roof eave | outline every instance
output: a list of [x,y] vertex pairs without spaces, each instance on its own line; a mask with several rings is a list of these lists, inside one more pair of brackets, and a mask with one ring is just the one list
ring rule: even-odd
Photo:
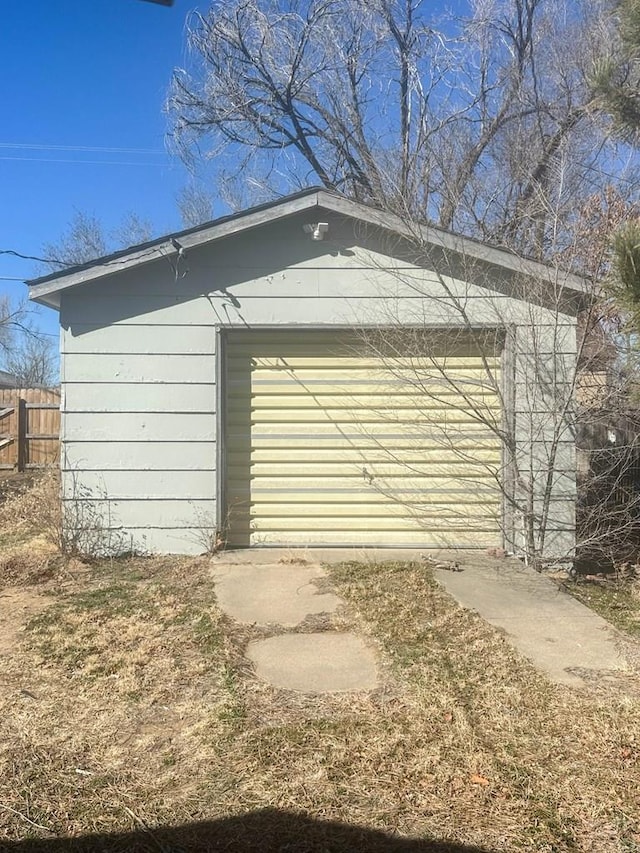
[[551,282],[562,281],[563,287],[573,290],[582,295],[590,294],[590,285],[586,279],[563,269],[522,257],[506,248],[486,244],[471,238],[461,236],[436,226],[415,224],[395,214],[385,212],[358,203],[341,196],[332,195],[319,191],[319,205],[325,207],[322,198],[326,194],[334,211],[369,222],[369,224],[391,231],[411,241],[426,245],[431,245],[471,259],[507,269],[530,278]]
[[459,236],[438,227],[408,223],[399,216],[376,209],[321,188],[312,188],[295,195],[217,220],[200,227],[170,234],[155,241],[110,255],[83,266],[45,276],[28,282],[30,299],[50,307],[59,308],[61,291],[109,276],[122,271],[176,255],[181,248],[186,250],[219,240],[304,211],[318,207],[361,221],[411,240],[434,246],[478,261],[507,269],[512,272],[542,281],[557,283],[561,279],[562,288],[571,290],[585,298],[589,293],[589,286],[585,279],[542,263],[523,258],[505,248],[490,246],[470,238]]
[[227,217],[196,229],[173,233],[155,241],[101,258],[89,264],[36,279],[27,282],[30,299],[43,304],[51,304],[51,295],[131,268],[176,255],[180,249],[188,250],[259,226],[318,206],[318,189],[313,189],[294,197],[288,197],[281,201],[258,207],[246,213]]

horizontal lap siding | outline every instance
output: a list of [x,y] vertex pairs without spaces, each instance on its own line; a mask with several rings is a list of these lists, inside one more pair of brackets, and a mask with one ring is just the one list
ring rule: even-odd
[[[134,476],[129,469],[114,470],[82,471],[82,486],[89,490],[89,495],[106,496],[114,500],[124,499],[137,500],[142,494],[145,500],[173,500],[182,496],[182,500],[210,500],[216,491],[216,469],[212,467],[208,470],[136,470]],[[65,494],[73,491],[76,472],[71,469],[62,472]],[[206,465],[206,458],[201,462]]]
[[[132,530],[159,529],[173,529],[177,527],[189,528],[197,518],[210,518],[215,511],[215,500],[190,499],[186,500],[164,499],[155,500],[147,498],[118,499],[108,496],[110,518],[114,529]],[[87,507],[93,507],[99,512],[103,511],[106,498],[96,490],[94,497],[88,498],[80,497],[79,501]]]
[[197,354],[215,356],[215,336],[211,334],[211,326],[189,323],[186,327],[173,324],[164,326],[159,334],[156,323],[143,324],[138,317],[132,316],[127,323],[108,325],[85,322],[73,324],[73,332],[65,335],[62,342],[63,354],[137,354],[154,355],[163,354],[188,355]]
[[[69,412],[65,412],[65,442],[102,441],[114,444],[136,441],[159,442],[184,441],[214,441],[216,433],[216,421],[214,413],[208,414],[177,412],[153,412],[147,413],[134,411],[128,412]],[[136,404],[132,399],[131,403],[132,409]]]
[[[119,546],[155,551],[200,552],[204,550],[202,530],[216,527],[216,396],[215,329],[209,326],[158,326],[151,324],[112,326],[86,322],[62,333],[62,366],[64,385],[63,433],[63,493],[67,502],[80,501],[85,518],[92,519],[97,512]],[[112,310],[122,314],[122,300],[112,300]],[[73,301],[70,312],[84,313]]]
[[211,383],[170,382],[165,383],[149,382],[125,383],[110,381],[101,383],[91,382],[67,382],[65,388],[65,405],[67,413],[97,412],[114,413],[131,412],[165,413],[169,410],[192,414],[215,414],[215,386]]
[[530,477],[536,499],[538,503],[548,488],[547,475],[550,470],[554,471],[551,481],[551,507],[549,527],[567,529],[566,521],[556,521],[561,517],[573,520],[576,491],[575,472],[575,434],[571,416],[576,354],[576,330],[574,324],[558,316],[556,323],[540,322],[534,326],[518,328],[516,338],[516,378],[514,384],[514,403],[515,435],[518,445],[516,456],[517,463],[523,470],[536,469]]
[[[102,320],[116,327],[138,327],[143,324],[167,327],[178,325],[189,329],[191,319],[195,317],[197,322],[223,326],[280,325],[289,323],[314,326],[313,318],[317,318],[317,324],[337,324],[346,326],[380,324],[400,322],[431,325],[462,325],[464,321],[459,311],[445,304],[432,304],[426,310],[423,296],[415,295],[400,299],[395,296],[384,297],[374,294],[359,296],[351,290],[345,295],[345,285],[341,296],[331,296],[323,292],[316,295],[290,295],[243,293],[241,286],[233,290],[237,304],[230,303],[227,297],[214,289],[209,297],[197,296],[177,302],[171,302],[162,297],[139,298],[131,296],[125,300],[126,311],[115,311],[107,300],[99,305],[89,304],[85,311],[74,310],[74,324],[97,325]],[[473,312],[473,323],[496,324],[500,319],[500,308],[476,299],[466,301],[467,311]],[[509,302],[505,299],[501,302],[506,308]]]
[[[308,333],[304,335],[284,332],[277,335],[243,333],[229,336],[226,381],[227,489],[232,544],[406,545],[417,546],[466,544],[471,547],[497,543],[500,537],[500,497],[494,479],[501,462],[500,442],[477,416],[478,407],[496,425],[501,419],[499,398],[489,384],[481,357],[469,355],[440,355],[434,362],[403,359],[385,361],[356,354],[358,339]],[[499,382],[500,358],[488,357],[487,365],[495,380]],[[443,379],[443,371],[454,377],[454,388]]]
[[[176,383],[215,384],[215,361],[212,355],[190,354],[166,354],[160,351],[156,353],[134,354],[109,353],[81,354],[65,360],[65,382],[94,383],[162,383]],[[158,349],[162,347],[162,333],[158,329]],[[188,338],[188,330],[185,330],[185,338]]]
[[[513,425],[516,442],[515,464],[533,493],[535,512],[538,518],[546,514],[545,554],[565,558],[572,554],[575,543],[575,509],[576,491],[575,462],[575,434],[572,422],[574,376],[576,361],[576,327],[574,319],[560,314],[550,318],[540,309],[533,307],[523,313],[523,318],[513,333]],[[510,544],[517,552],[523,544],[522,518],[514,518],[514,534]],[[516,488],[517,497],[524,503],[528,500],[527,492]],[[552,468],[553,474],[549,481],[548,473]]]
[[71,442],[67,441],[68,454],[72,443],[74,466],[71,470],[80,469],[84,472],[122,470],[136,472],[153,470],[168,471],[176,471],[215,470],[216,448],[215,441],[196,441],[190,438],[180,441],[176,439],[150,442],[147,438],[136,437],[133,441],[127,441],[120,438],[115,442],[90,440],[84,436]]
[[[235,258],[230,247],[225,262],[217,253],[226,253],[223,247],[189,251],[189,275],[177,283],[171,272],[152,265],[118,277],[108,290],[78,293],[65,309],[65,319],[74,334],[70,347],[80,346],[86,329],[160,326],[170,329],[188,327],[304,324],[310,326],[327,323],[365,325],[402,322],[463,326],[468,321],[477,324],[554,322],[553,312],[530,307],[503,294],[448,276],[441,280],[430,271],[396,264],[388,254],[363,252],[356,245],[351,256],[313,255],[324,247],[305,246],[311,256],[294,263],[290,257],[291,232],[285,242],[276,247],[274,261],[279,267],[270,272],[267,262],[253,266],[244,262],[248,242],[238,243]],[[256,254],[266,257],[274,252],[274,245],[256,233]],[[167,351],[181,351],[168,342]],[[111,342],[99,345],[112,352]]]

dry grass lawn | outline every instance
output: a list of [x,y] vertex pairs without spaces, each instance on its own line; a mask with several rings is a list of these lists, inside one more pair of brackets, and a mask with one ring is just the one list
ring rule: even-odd
[[[286,810],[412,837],[455,840],[493,851],[624,853],[640,850],[640,689],[638,679],[577,691],[551,685],[511,649],[500,633],[459,607],[436,585],[428,569],[414,564],[344,564],[330,569],[330,583],[349,602],[347,611],[325,625],[328,630],[350,624],[370,637],[381,653],[386,685],[371,695],[319,697],[293,695],[257,682],[243,658],[243,645],[258,632],[231,624],[217,609],[207,558],[136,558],[87,564],[57,557],[37,533],[29,516],[11,501],[0,508],[0,771],[0,849],[4,840],[127,831],[147,827],[138,850],[168,850],[153,827],[239,815],[263,808]],[[307,853],[355,849],[309,841],[280,849]]]
[[635,638],[640,640],[640,578],[633,579],[610,577],[597,577],[593,579],[579,579],[574,582],[566,581],[562,584],[564,588],[579,600],[597,612],[623,632]]

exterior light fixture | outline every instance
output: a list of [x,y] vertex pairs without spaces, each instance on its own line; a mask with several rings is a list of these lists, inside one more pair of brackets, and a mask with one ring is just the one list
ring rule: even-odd
[[325,222],[320,222],[315,224],[305,224],[302,229],[307,233],[311,235],[312,240],[317,241],[321,241],[324,239],[324,235],[329,231],[329,223]]

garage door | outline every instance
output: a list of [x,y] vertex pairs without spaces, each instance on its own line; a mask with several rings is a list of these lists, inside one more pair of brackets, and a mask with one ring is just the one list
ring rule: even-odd
[[502,448],[490,426],[501,422],[500,402],[496,389],[500,363],[499,353],[476,341],[459,339],[455,346],[446,337],[426,339],[421,353],[396,358],[394,345],[381,344],[374,352],[354,336],[302,332],[232,332],[226,340],[225,491],[229,545],[412,547],[482,547],[500,545],[501,498],[496,482]]

